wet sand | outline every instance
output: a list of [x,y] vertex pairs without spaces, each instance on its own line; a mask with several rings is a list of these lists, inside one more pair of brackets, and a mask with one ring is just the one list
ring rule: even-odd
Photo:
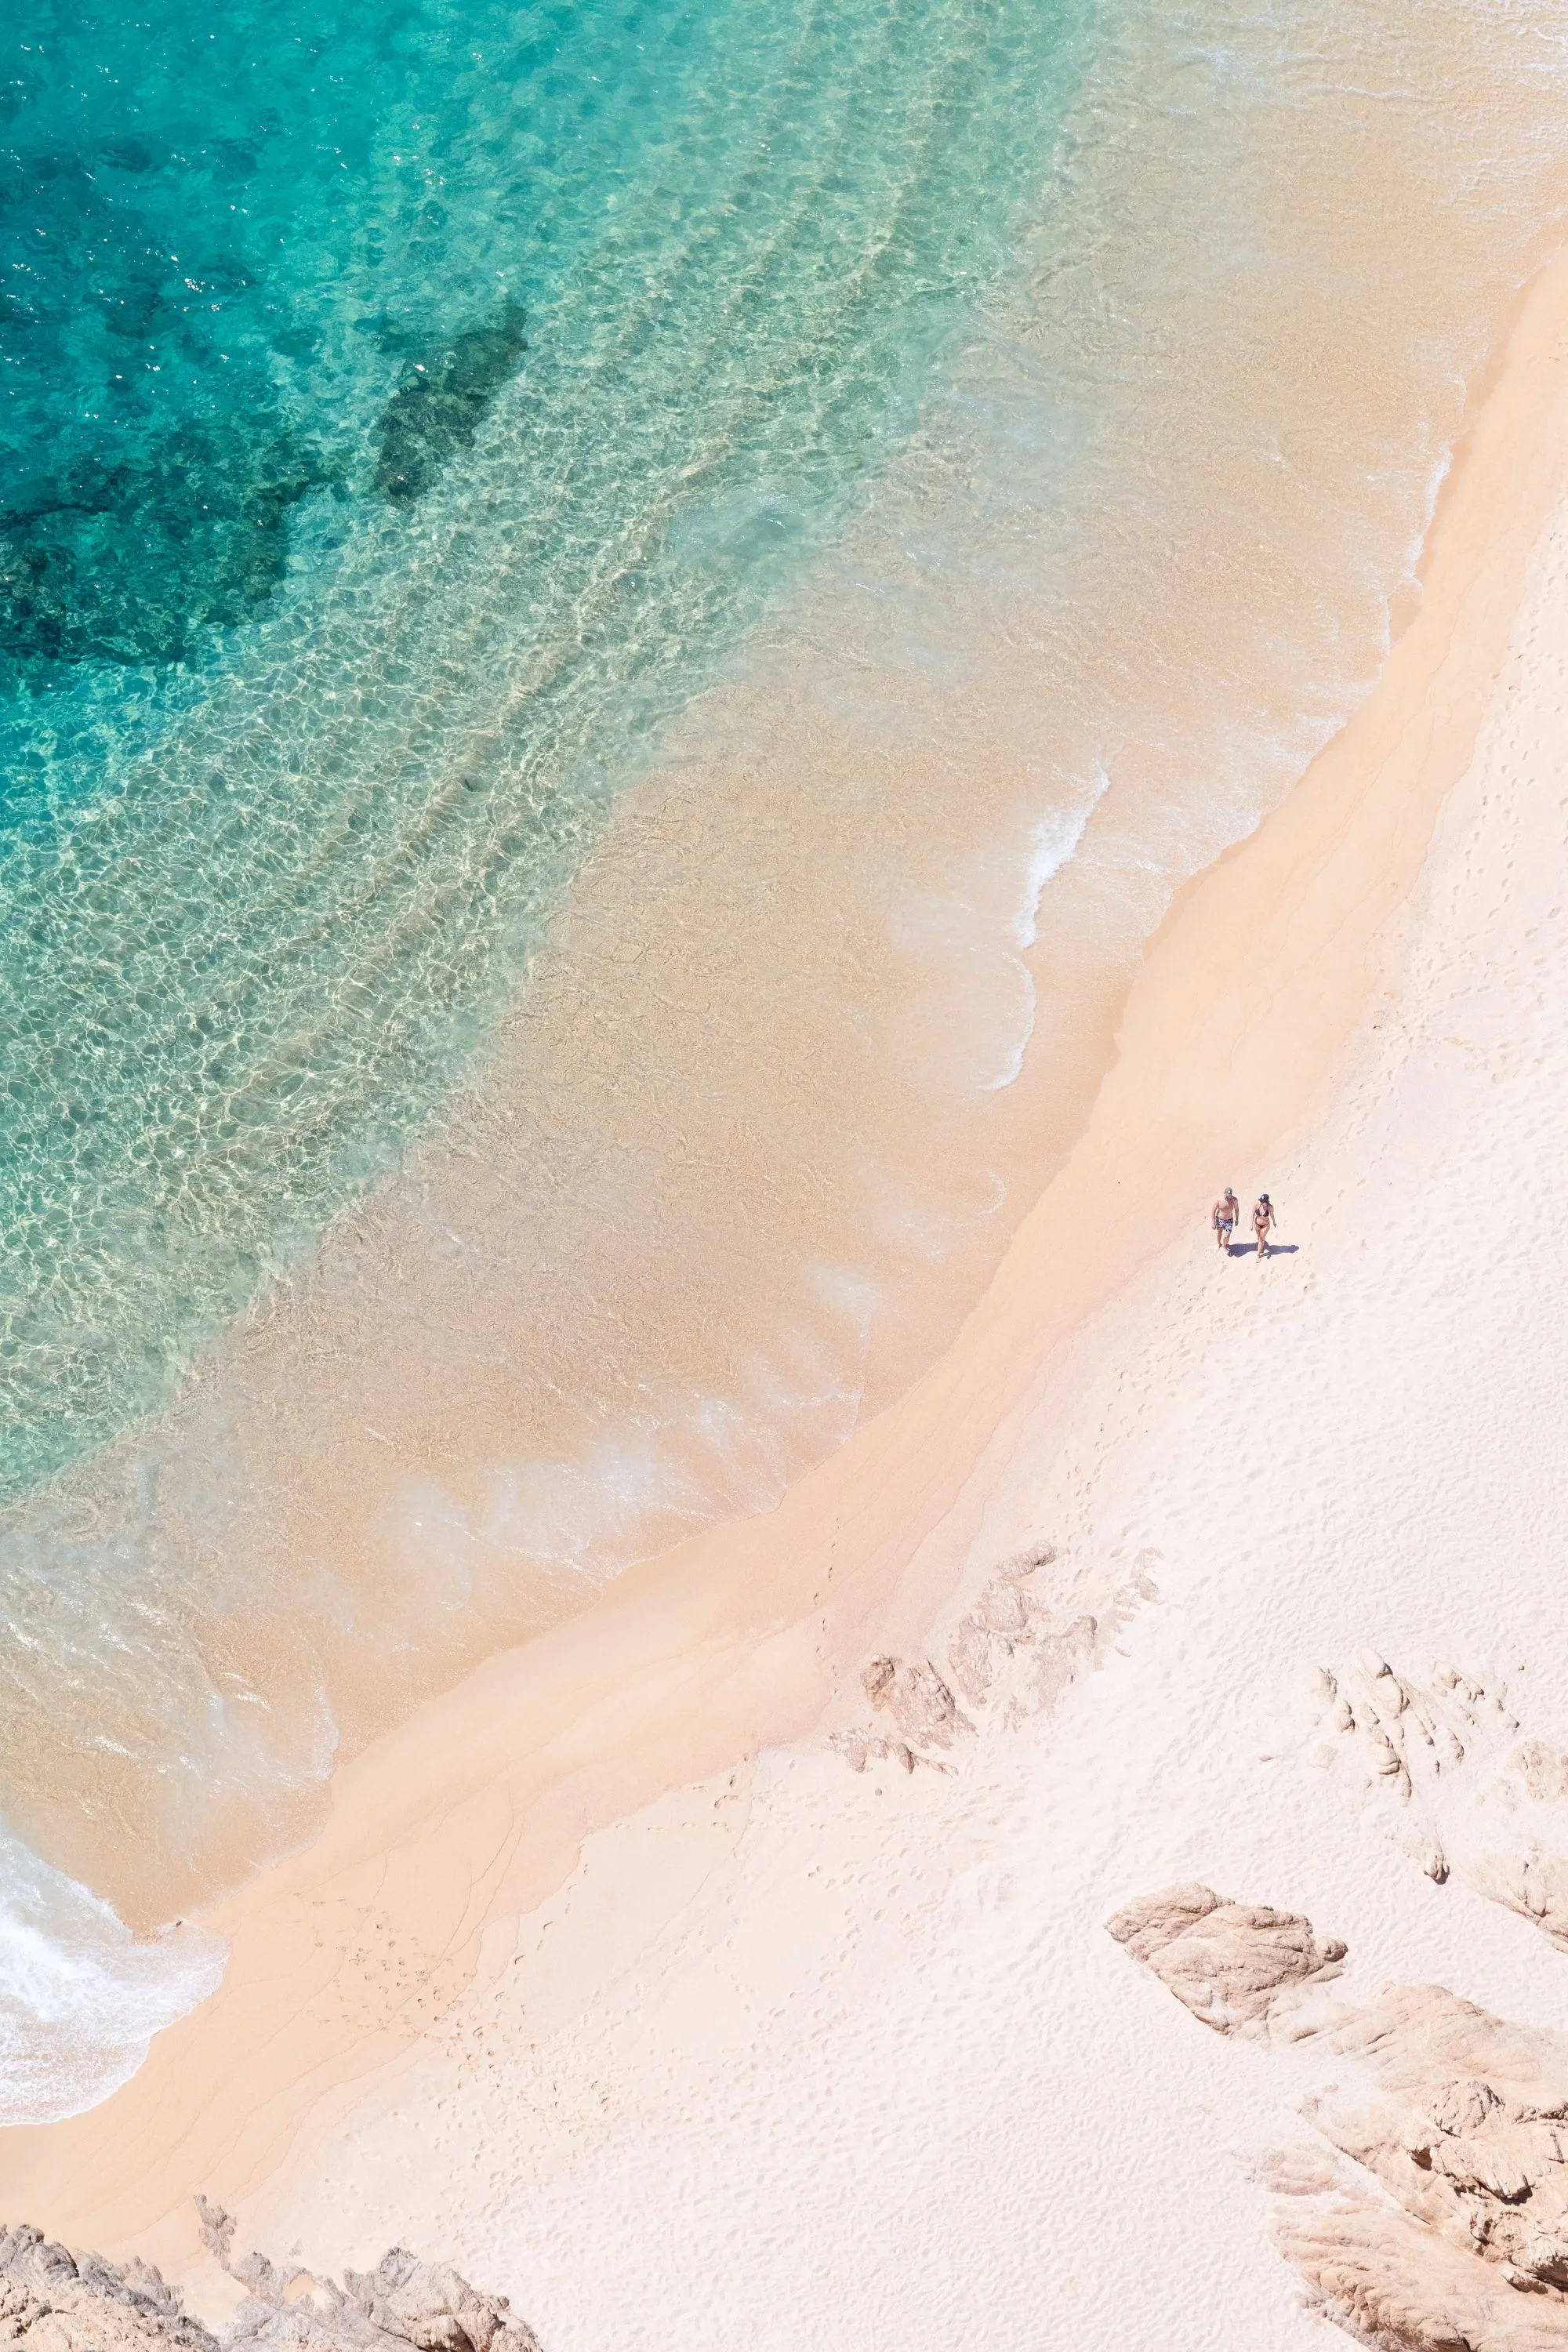
[[[232,1948],[223,1989],[157,2042],[142,2073],[100,2109],[67,2124],[0,2137],[0,2211],[112,2254],[136,2248],[189,2282],[198,2305],[223,2292],[195,2237],[196,2190],[238,2211],[242,2241],[323,2263],[358,2261],[399,2236],[510,2292],[553,2352],[600,2343],[611,2311],[626,2342],[733,2343],[756,2316],[728,2285],[690,2315],[678,2247],[693,2196],[701,2246],[732,2244],[724,2275],[776,2279],[805,2221],[772,2204],[774,2245],[747,2259],[757,2211],[737,2153],[777,2104],[789,2147],[837,2146],[821,2109],[795,2112],[769,2022],[826,1982],[869,2038],[912,1949],[874,1965],[864,1935],[815,1941],[809,1872],[874,1886],[895,1815],[900,1868],[944,1885],[984,1861],[978,1789],[1016,1825],[1085,1822],[1065,1843],[1107,1853],[1168,1839],[1173,1878],[1193,1866],[1194,1820],[1073,1796],[1108,1708],[1146,1769],[1170,1733],[1117,1649],[1024,1736],[985,1741],[984,1771],[851,1768],[827,1738],[871,1722],[860,1675],[873,1656],[934,1657],[1005,1558],[1078,1527],[1065,1562],[1034,1574],[1107,1597],[1140,1576],[1197,1612],[1203,1590],[1152,1560],[1153,1492],[1215,1434],[1200,1422],[1173,1465],[1163,1435],[1232,1339],[1241,1287],[1380,1283],[1331,1206],[1378,1175],[1403,1202],[1402,1139],[1482,1115],[1389,1050],[1410,992],[1489,951],[1471,902],[1504,920],[1519,847],[1479,806],[1485,748],[1519,700],[1528,731],[1503,781],[1521,799],[1558,756],[1564,571],[1542,555],[1568,492],[1568,265],[1537,281],[1446,489],[1425,562],[1423,598],[1367,702],[1256,835],[1188,888],[1143,962],[1089,1124],[942,1361],[763,1515],[727,1524],[624,1576],[586,1612],[488,1664],[340,1771],[321,1835],[204,1916]],[[1087,2318],[1061,2282],[1132,2257],[1110,2206],[1100,2247],[1079,2200],[1067,2271],[1047,2226],[1017,2270],[1018,2214],[997,2206],[994,2248],[974,2239],[973,2185],[994,2179],[983,2096],[955,2081],[891,2163],[865,2096],[848,2100],[843,2126],[860,2170],[899,2180],[929,2240],[950,2189],[964,2235],[949,2252],[977,2340],[1021,2342],[1019,2313]],[[1269,1576],[1352,1578],[1369,1620],[1407,1610],[1404,1587],[1377,1588],[1388,1494],[1342,1436],[1331,1324],[1315,1390],[1290,1389],[1290,1492],[1328,1529],[1312,1564],[1254,1539],[1247,1517],[1251,1455],[1240,1445],[1212,1530],[1215,1586],[1236,1584],[1277,1709]],[[658,2053],[659,2099],[731,2166],[607,2182],[614,2147],[640,2153],[653,2060],[610,2032],[615,2000],[657,1980],[663,2002],[709,2005],[716,1951],[742,1919],[759,1953],[751,2006]],[[1168,2316],[1226,2247],[1274,2285],[1267,2326],[1239,2288],[1226,2344],[1313,2341],[1239,2179],[1205,2148],[1189,2170],[1152,2123],[1166,2159],[1148,2182],[1148,2245],[1170,2250],[1197,2183],[1224,2189],[1209,2240],[1170,2274]],[[1206,1204],[1225,1181],[1277,1193],[1290,1255],[1215,1267]],[[855,2336],[849,2276],[866,2214],[812,2254],[811,2285],[764,2340],[818,2344],[813,2295]],[[1003,1937],[991,1969],[978,1947],[958,2007],[994,2042],[1043,2017]],[[1014,2173],[1034,2179],[1058,2134],[1084,2142],[1091,2086],[1063,2061],[1057,2113],[1006,2116]],[[1464,1362],[1411,1357],[1416,1339],[1394,1313],[1365,1335],[1357,1383],[1461,1387]],[[1549,977],[1527,995],[1544,1041],[1527,1067],[1470,1056],[1480,1108],[1499,1072],[1542,1112],[1563,1088]],[[1515,1514],[1550,1517],[1556,1472],[1542,1450],[1520,1464],[1500,1428]],[[1471,1295],[1467,1349],[1518,1325],[1519,1297],[1502,1282]],[[1110,1946],[1097,2011],[1073,2028],[1076,2047],[1124,2031]],[[1522,878],[1540,888],[1564,873],[1557,838],[1530,841]],[[1244,1431],[1282,1409],[1245,1385],[1216,1407]],[[1441,1156],[1420,1178],[1423,1223],[1452,1215]],[[1361,1479],[1352,1559],[1327,1499]],[[1120,1641],[1131,1659],[1162,1604],[1134,1600]],[[925,2334],[900,2311],[900,2341],[953,2344],[937,2299]],[[571,2164],[591,2147],[608,2185],[598,2240],[591,2180]],[[743,2050],[753,2108],[725,2100],[725,2071]],[[540,2237],[558,2189],[582,2238]],[[1129,1381],[1146,1402],[1130,1433],[1110,1408]],[[1150,2028],[1161,2047],[1196,2029],[1173,2007]],[[595,2280],[573,2305],[568,2273],[593,2248]],[[1542,1601],[1538,1559],[1516,1551],[1512,1574]],[[1247,1687],[1247,1642],[1226,1636],[1226,1671]],[[1089,1909],[1069,1917],[1079,1948],[1100,1950]],[[1111,1436],[1121,1486],[1096,1496]],[[1214,1843],[1242,1797],[1218,1790]],[[1276,1370],[1265,1329],[1248,1377]],[[1229,1891],[1281,1900],[1278,1880]],[[1385,1900],[1406,1901],[1390,1858]]]
[[[1552,54],[1536,24],[1445,0],[1421,16],[1315,0],[1284,27],[1251,0],[1221,0],[1211,19],[1156,10],[1108,24],[996,298],[920,397],[920,426],[715,685],[668,729],[627,727],[627,771],[511,1001],[390,1169],[196,1349],[174,1402],[0,1514],[13,1623],[11,1702],[0,1714],[7,1829],[144,1930],[200,1907],[321,1826],[328,1772],[486,1657],[559,1624],[619,1574],[717,1522],[767,1509],[938,1358],[1084,1129],[1131,980],[1174,889],[1278,802],[1368,686],[1474,373],[1563,207]],[[331,740],[350,764],[360,720],[342,704]],[[1031,880],[1057,856],[1031,944]],[[373,1064],[378,1014],[349,1034]]]

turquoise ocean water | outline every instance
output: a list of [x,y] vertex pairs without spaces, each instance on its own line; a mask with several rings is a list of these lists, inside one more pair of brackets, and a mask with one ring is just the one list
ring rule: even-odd
[[507,7],[458,5],[125,12],[26,5],[5,89],[0,561],[0,1494],[46,1475],[168,1395],[195,1348],[392,1156],[481,1029],[656,718],[680,701],[911,425],[931,367],[1000,263],[1081,51],[1082,0],[857,0]]
[[[1281,793],[1375,671],[1475,366],[1545,239],[1568,43],[1568,1],[724,0],[111,8],[20,0],[0,44],[0,2121],[63,2114],[105,2095],[221,1966],[204,1937],[134,1937],[89,1877],[145,1927],[307,1826],[334,1751],[536,1622],[620,1565],[721,1508],[755,1507],[854,1422],[875,1316],[1003,1199],[989,1107],[1014,1082],[1090,1084],[1072,1036],[1101,1032],[1169,893]],[[971,1150],[941,1216],[921,1185]],[[637,793],[673,745],[670,785],[647,811]],[[827,1340],[784,1328],[804,1299]]]
[[[826,541],[917,418],[931,369],[999,268],[1082,58],[1087,0],[560,0],[127,8],[25,0],[5,34],[0,157],[0,1495],[20,1496],[168,1399],[203,1343],[389,1162],[475,1046],[655,724],[702,682],[800,561]],[[17,1847],[1,1906],[0,2064],[12,2113],[46,2113],[102,2088],[211,1970],[196,1947],[156,1981],[117,1926]],[[38,1563],[15,1546],[0,1574],[6,1621],[26,1622]]]

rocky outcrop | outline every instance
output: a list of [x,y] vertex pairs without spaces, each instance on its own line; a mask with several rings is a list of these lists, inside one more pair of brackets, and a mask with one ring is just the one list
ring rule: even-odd
[[1548,2031],[1511,2025],[1438,1987],[1392,1987],[1375,2006],[1347,2015],[1328,2036],[1335,2053],[1367,2061],[1375,2085],[1369,2095],[1317,2100],[1307,2110],[1321,2133],[1408,2215],[1451,2246],[1495,2270],[1509,2285],[1538,2297],[1563,2298],[1560,2340],[1568,2344],[1568,2042]]
[[1568,2040],[1546,2030],[1512,2025],[1436,1986],[1393,1987],[1369,2006],[1313,2011],[1293,1998],[1304,1987],[1336,1974],[1344,1947],[1320,1941],[1308,1920],[1257,1906],[1225,1904],[1206,1886],[1179,1886],[1129,1906],[1109,1923],[1110,1933],[1203,2021],[1224,2031],[1279,2033],[1320,2045],[1332,2063],[1333,2084],[1302,2110],[1315,2137],[1268,2158],[1258,2176],[1276,2195],[1276,2237],[1324,2316],[1380,2352],[1568,2352]]
[[1445,2244],[1407,2215],[1353,2188],[1293,2210],[1282,2199],[1276,2223],[1276,2241],[1302,2277],[1316,2308],[1349,2336],[1383,2352],[1563,2352],[1568,2332],[1561,2308],[1503,2287],[1473,2256]]
[[342,2347],[416,2347],[416,2352],[542,2352],[532,2329],[512,2315],[507,2297],[479,2293],[450,2265],[423,2262],[403,2248],[391,2249],[370,2273],[345,2271],[342,2283],[298,2269],[285,2271],[259,2252],[234,2257],[235,2219],[217,2205],[198,2198],[203,2239],[224,2268],[249,2290],[224,2336],[224,2352],[251,2352],[251,2347],[300,2346],[310,2352],[342,2352]]
[[25,2352],[222,2352],[217,2337],[184,2312],[181,2296],[155,2269],[138,2260],[118,2266],[94,2255],[75,2255],[32,2226],[0,2226],[0,2346],[25,2347]]
[[532,2329],[511,2315],[508,2298],[475,2291],[449,2264],[423,2263],[403,2249],[390,2250],[370,2273],[344,2273],[344,2284],[363,2313],[383,2337],[418,2347],[418,2352],[541,2352]]
[[1295,2158],[1264,2169],[1279,2196],[1275,2233],[1324,2313],[1352,2335],[1394,2352],[1561,2352],[1568,2344],[1568,2043],[1554,2033],[1510,2025],[1438,1987],[1402,1987],[1338,2021],[1326,2038],[1336,2054],[1365,2061],[1370,2081],[1358,2096],[1340,2090],[1307,2108],[1328,2149],[1316,2178]]
[[[947,1753],[987,1716],[1009,1727],[1049,1709],[1080,1673],[1098,1664],[1140,1607],[1158,1595],[1146,1575],[1111,1584],[1068,1570],[1054,1546],[1039,1545],[1003,1564],[991,1578],[974,1608],[956,1625],[948,1647],[946,1675],[930,1658],[919,1664],[887,1655],[870,1661],[860,1679],[872,1708],[887,1724],[856,1725],[834,1733],[832,1743],[858,1772],[885,1758],[912,1773],[919,1764],[951,1769]],[[1046,1592],[1032,1580],[1047,1566],[1058,1570]]]
[[957,1736],[973,1733],[973,1726],[957,1706],[952,1690],[931,1663],[914,1664],[891,1657],[878,1657],[862,1673],[862,1685],[874,1709],[888,1715],[894,1727],[891,1734],[858,1727],[836,1735],[835,1743],[855,1769],[862,1772],[870,1760],[888,1757],[911,1772],[917,1764],[936,1762],[933,1751],[949,1749]]
[[248,2288],[247,2298],[226,2326],[215,2332],[185,2311],[180,2293],[140,2260],[119,2266],[94,2256],[75,2254],[29,2226],[0,2230],[0,2347],[18,2347],[21,2352],[248,2352],[248,2347],[294,2346],[314,2352],[360,2352],[363,2347],[421,2352],[540,2352],[538,2338],[510,2311],[506,2297],[480,2294],[448,2265],[423,2263],[404,2250],[394,2249],[368,2273],[345,2273],[342,2284],[297,2270],[285,2271],[260,2253],[233,2259],[234,2221],[219,2208],[200,2200],[204,2238],[225,2267]]
[[1276,2011],[1286,1998],[1337,1975],[1347,1948],[1341,1941],[1320,1941],[1309,1919],[1266,1906],[1228,1902],[1205,1885],[1190,1884],[1172,1887],[1127,1906],[1106,1923],[1109,1932],[1202,2022],[1221,2032],[1262,2032],[1276,2025]]
[[1544,1738],[1527,1736],[1502,1696],[1478,1679],[1447,1666],[1426,1680],[1398,1673],[1373,1652],[1345,1666],[1318,1669],[1313,1679],[1314,1723],[1322,1738],[1313,1759],[1348,1780],[1381,1816],[1394,1841],[1439,1885],[1454,1875],[1538,1927],[1559,1948],[1568,1952],[1568,1754]]

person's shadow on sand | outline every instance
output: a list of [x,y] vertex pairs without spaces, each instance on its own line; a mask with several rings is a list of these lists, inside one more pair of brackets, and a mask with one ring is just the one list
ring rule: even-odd
[[1226,1245],[1227,1255],[1232,1256],[1260,1254],[1268,1257],[1279,1255],[1296,1255],[1300,1245],[1279,1244],[1263,1244],[1233,1243]]

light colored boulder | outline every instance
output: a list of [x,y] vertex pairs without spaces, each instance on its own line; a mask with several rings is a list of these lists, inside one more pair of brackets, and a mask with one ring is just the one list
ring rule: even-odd
[[1337,1940],[1320,1941],[1309,1919],[1262,1906],[1228,1902],[1205,1885],[1190,1884],[1172,1887],[1127,1906],[1106,1923],[1109,1933],[1157,1978],[1200,2021],[1221,2032],[1268,2031],[1283,1999],[1337,1975],[1347,1948]]
[[1568,1751],[1542,1736],[1525,1736],[1503,1696],[1476,1676],[1445,1666],[1425,1678],[1396,1671],[1375,1652],[1366,1651],[1348,1664],[1315,1670],[1312,1691],[1313,1729],[1321,1735],[1311,1759],[1331,1769],[1379,1814],[1390,1836],[1439,1885],[1454,1877],[1526,1918],[1560,1948],[1568,1952]]
[[285,2271],[259,2252],[234,2257],[235,2219],[220,2207],[198,2199],[203,2238],[222,2266],[247,2287],[248,2294],[224,2335],[221,2352],[268,2352],[268,2348],[296,2345],[305,2352],[344,2352],[344,2347],[361,2347],[361,2352],[542,2352],[533,2330],[511,2313],[507,2297],[478,2292],[450,2264],[425,2263],[405,2249],[394,2248],[368,2273],[345,2272],[342,2283],[300,2270]]
[[118,2266],[93,2255],[76,2255],[29,2225],[0,2226],[0,2347],[20,2347],[20,2352],[220,2352],[219,2338],[184,2312],[181,2296],[154,2268],[138,2260]]
[[[1394,1986],[1363,2007],[1312,2005],[1302,1990],[1337,1974],[1345,1948],[1319,1938],[1308,1919],[1259,1906],[1226,1903],[1208,1886],[1191,1883],[1130,1904],[1109,1923],[1110,1932],[1200,2021],[1222,2032],[1289,2038],[1321,2051],[1330,2084],[1303,2109],[1314,2137],[1268,2158],[1258,2176],[1276,2195],[1276,2238],[1324,2316],[1378,2352],[1568,2352],[1568,2039],[1544,2029],[1513,2025],[1436,1986]],[[1408,1696],[1382,1718],[1385,1726],[1420,1706]]]

